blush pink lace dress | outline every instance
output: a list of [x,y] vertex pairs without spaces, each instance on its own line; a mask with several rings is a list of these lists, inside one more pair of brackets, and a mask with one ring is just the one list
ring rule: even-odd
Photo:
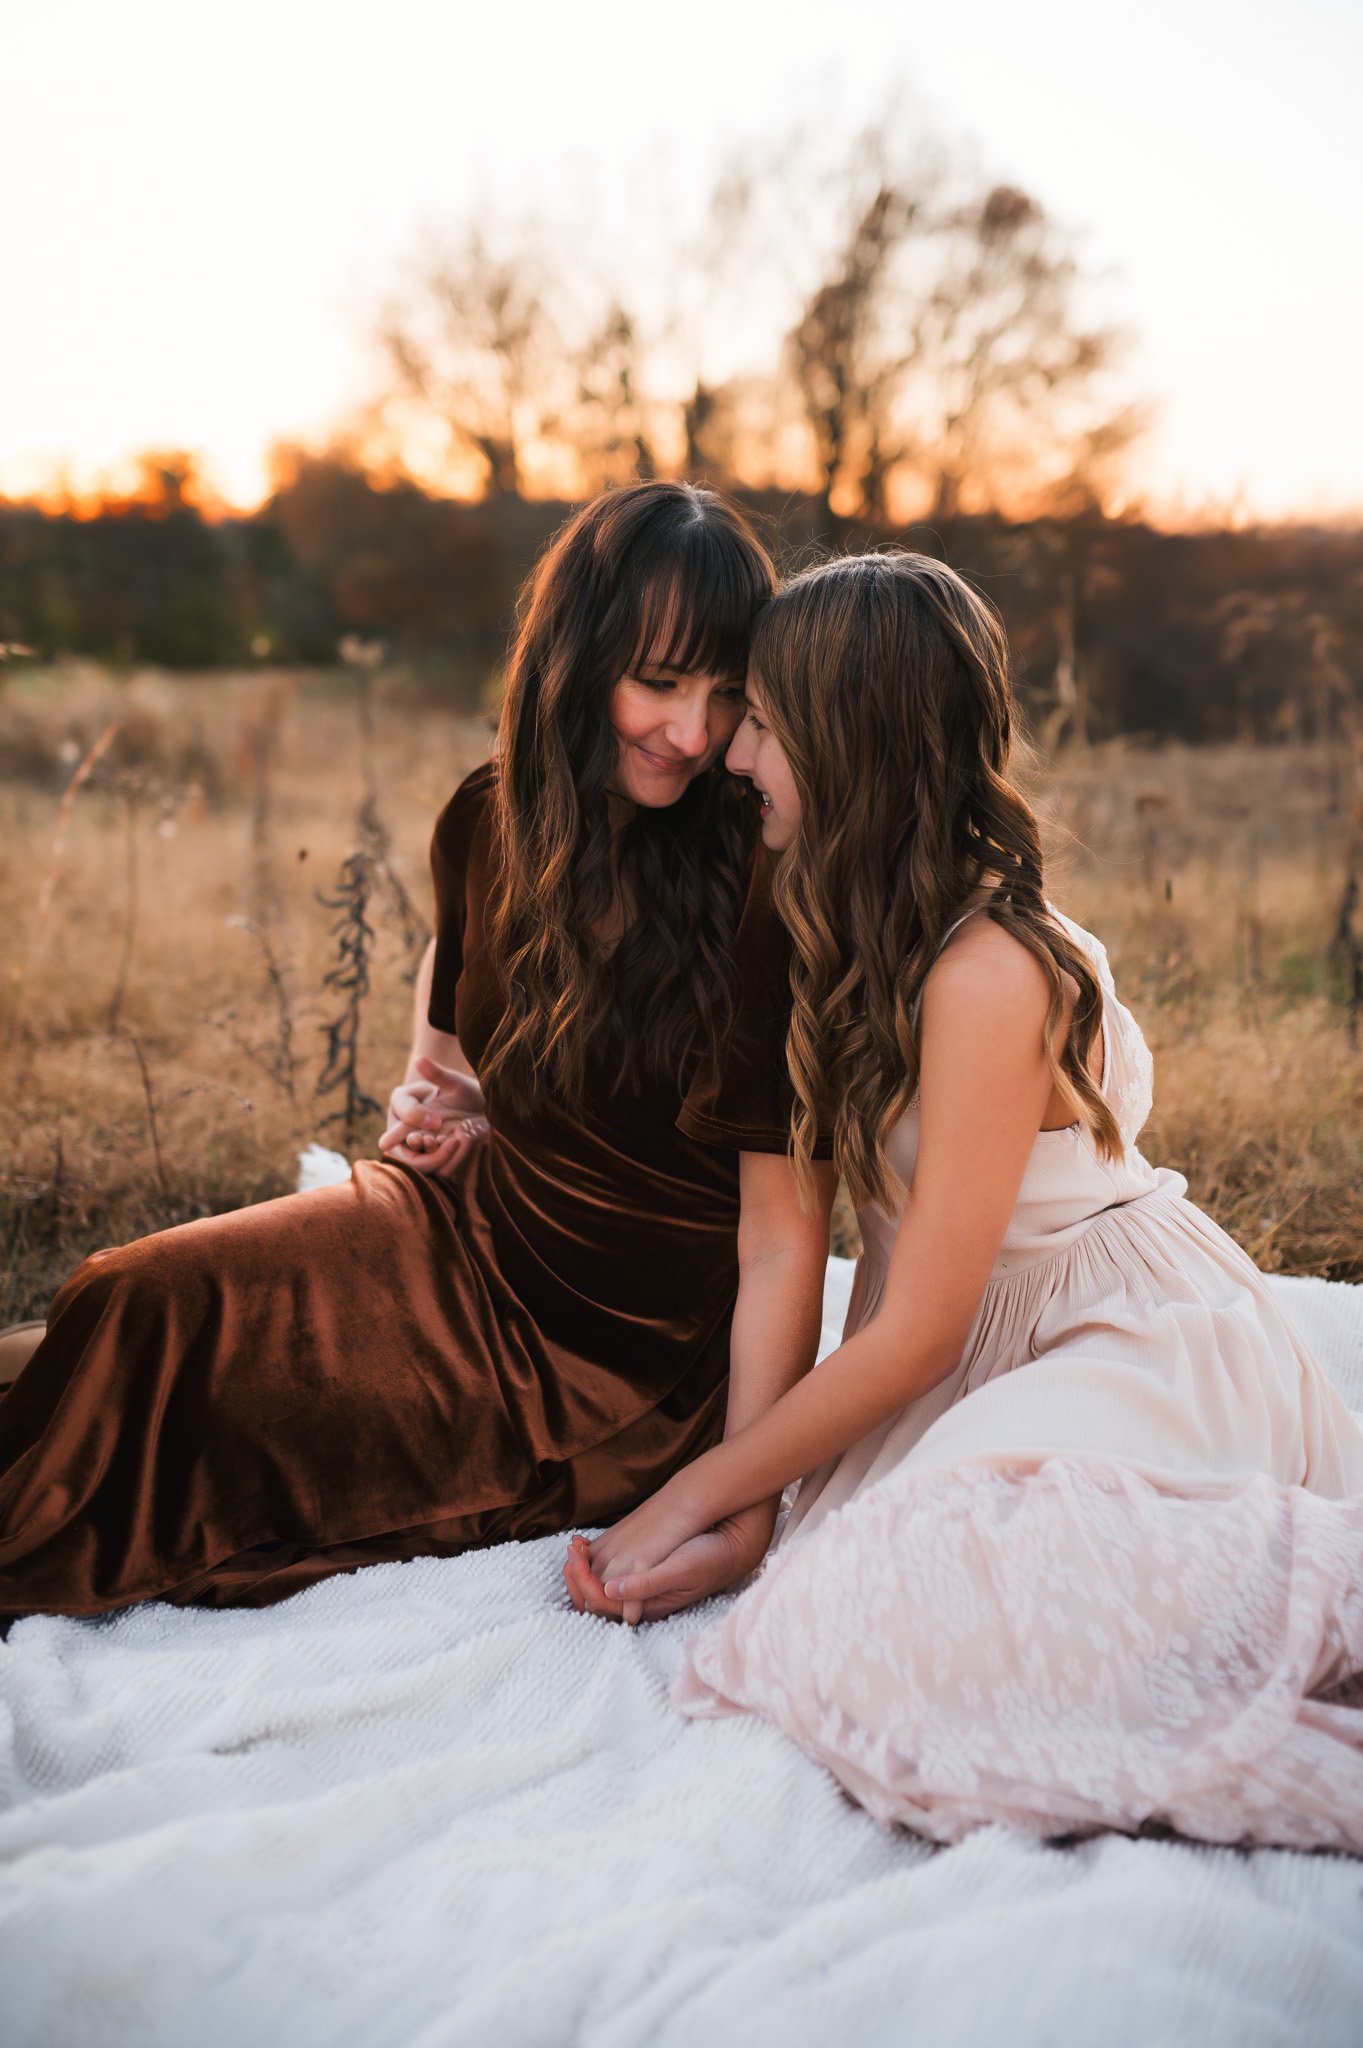
[[[1002,1821],[1041,1835],[1160,1824],[1204,1840],[1363,1849],[1363,1432],[1293,1331],[1253,1263],[1185,1198],[1186,1181],[1143,1160],[1134,1143],[1151,1107],[1152,1063],[1137,1024],[1117,998],[1102,945],[1064,919],[1093,960],[1104,990],[1104,1090],[1127,1143],[1123,1161],[1104,1162],[1079,1127],[1039,1133],[1003,1244],[960,1362],[948,1378],[801,1485],[783,1534],[755,1581],[720,1621],[688,1643],[674,1697],[692,1716],[754,1711],[788,1732],[875,1815],[950,1842],[982,1824]],[[845,1335],[876,1317],[898,1219],[874,1206],[859,1214],[863,1242]],[[889,1156],[906,1187],[916,1159],[917,1113],[911,1109],[894,1134]]]

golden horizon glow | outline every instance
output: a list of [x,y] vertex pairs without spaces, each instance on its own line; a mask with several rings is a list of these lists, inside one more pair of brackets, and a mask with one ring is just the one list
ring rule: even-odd
[[[82,508],[136,489],[137,458],[150,449],[188,449],[215,508],[250,511],[267,497],[272,444],[318,447],[349,426],[374,385],[367,328],[385,288],[425,227],[490,206],[523,212],[576,181],[606,223],[623,218],[641,169],[667,156],[673,192],[696,192],[737,141],[778,133],[815,108],[848,135],[882,106],[885,80],[907,77],[939,133],[974,138],[988,174],[1017,181],[1085,235],[1091,267],[1117,271],[1112,293],[1142,340],[1132,382],[1161,408],[1158,428],[1134,459],[1127,488],[1161,524],[1363,518],[1363,420],[1352,359],[1363,316],[1363,279],[1348,260],[1363,159],[1351,88],[1363,57],[1363,15],[1335,0],[1304,0],[1290,22],[1263,0],[1149,0],[1140,18],[1095,16],[1084,0],[1051,0],[1024,12],[984,0],[964,15],[916,0],[848,0],[830,87],[824,0],[733,7],[695,0],[684,24],[595,0],[568,15],[537,0],[500,21],[428,0],[394,0],[381,21],[353,0],[320,10],[239,0],[229,38],[215,17],[157,0],[119,11],[53,0],[0,22],[9,162],[29,167],[2,195],[9,291],[0,331],[0,495]],[[1286,60],[1310,93],[1283,89]]]

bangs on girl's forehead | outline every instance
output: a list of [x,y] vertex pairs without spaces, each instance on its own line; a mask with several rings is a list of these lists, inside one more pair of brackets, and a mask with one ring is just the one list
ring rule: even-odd
[[764,594],[757,589],[751,569],[716,549],[698,555],[647,584],[640,605],[632,666],[684,674],[743,679],[754,617]]

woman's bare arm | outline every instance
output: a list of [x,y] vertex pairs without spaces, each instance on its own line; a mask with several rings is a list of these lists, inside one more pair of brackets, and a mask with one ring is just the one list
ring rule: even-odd
[[435,939],[427,944],[419,969],[414,990],[412,1040],[404,1082],[417,1078],[417,1063],[425,1057],[452,1071],[461,1072],[477,1083],[473,1068],[463,1052],[456,1034],[440,1030],[428,1021],[435,953]]
[[801,1206],[791,1161],[783,1155],[740,1154],[739,1286],[732,1323],[730,1376],[725,1435],[729,1438],[766,1413],[813,1365],[822,1324],[822,1301],[828,1251],[830,1218],[836,1179],[831,1165],[814,1166],[814,1201],[808,1212]]
[[415,985],[412,1042],[403,1079],[390,1097],[388,1125],[378,1144],[385,1156],[428,1173],[444,1173],[454,1166],[471,1144],[486,1134],[488,1128],[482,1090],[456,1036],[432,1026],[428,1017],[435,949],[432,939],[423,957]]

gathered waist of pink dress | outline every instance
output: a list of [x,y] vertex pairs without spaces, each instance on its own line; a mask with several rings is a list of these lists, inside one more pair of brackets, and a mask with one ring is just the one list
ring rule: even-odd
[[[1022,1200],[1015,1211],[986,1288],[991,1289],[1052,1262],[1070,1258],[1079,1244],[1111,1235],[1119,1240],[1137,1217],[1151,1223],[1161,1212],[1187,1210],[1185,1178],[1172,1170],[1158,1169],[1145,1181],[1121,1193],[1099,1208],[1077,1205],[1073,1214],[1065,1216],[1065,1203],[1053,1194],[1035,1204],[1035,1228],[1028,1229],[1032,1205]],[[896,1231],[888,1218],[878,1217],[879,1231],[863,1212],[861,1217],[863,1248],[858,1264],[859,1291],[868,1308],[867,1290],[873,1288],[877,1299],[882,1290]]]

